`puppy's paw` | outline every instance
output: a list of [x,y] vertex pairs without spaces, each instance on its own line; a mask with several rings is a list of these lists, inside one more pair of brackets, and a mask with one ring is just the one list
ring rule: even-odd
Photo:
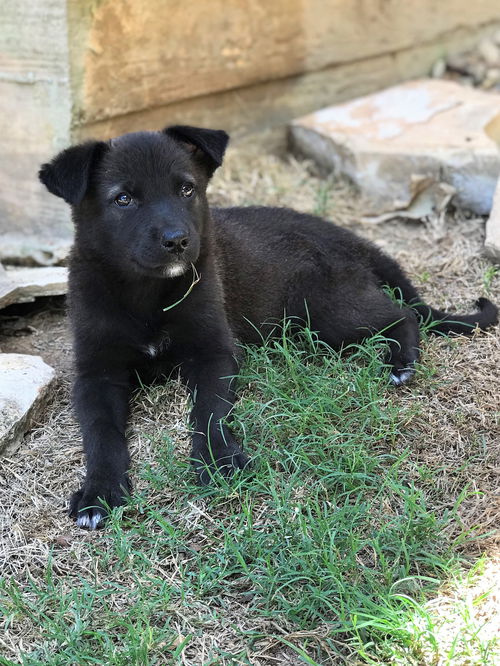
[[390,375],[390,379],[393,385],[398,386],[405,384],[411,380],[415,373],[415,367],[409,367],[399,368],[393,367]]
[[76,525],[84,529],[93,530],[102,527],[108,514],[108,510],[123,504],[127,495],[130,493],[131,485],[127,475],[123,475],[120,480],[107,480],[98,482],[90,480],[86,480],[81,488],[73,494],[70,500],[69,515],[76,521]]
[[224,478],[229,479],[236,470],[249,467],[251,459],[247,454],[243,452],[235,440],[227,441],[227,438],[222,444],[214,445],[210,447],[206,445],[193,448],[191,459],[200,484],[207,486],[216,475],[220,475]]

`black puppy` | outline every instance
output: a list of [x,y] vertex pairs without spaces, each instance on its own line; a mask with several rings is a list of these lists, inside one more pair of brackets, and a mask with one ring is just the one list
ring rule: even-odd
[[[111,507],[119,505],[130,486],[128,477],[129,457],[125,435],[130,393],[136,372],[165,374],[177,366],[192,395],[193,463],[202,483],[208,482],[215,469],[226,475],[249,462],[224,421],[234,402],[233,379],[237,372],[235,341],[255,343],[285,316],[308,321],[321,338],[335,349],[381,330],[389,331],[388,356],[393,384],[401,384],[411,378],[419,352],[419,333],[416,313],[437,322],[433,331],[469,333],[475,325],[484,328],[496,321],[497,308],[484,298],[478,301],[479,312],[466,316],[450,315],[422,304],[414,288],[396,263],[364,239],[321,219],[285,209],[251,207],[209,210],[205,191],[211,175],[221,165],[228,139],[226,132],[174,125],[162,131],[127,134],[107,142],[92,141],[65,150],[40,169],[40,179],[51,192],[71,204],[76,233],[70,264],[70,315],[74,335],[77,377],[74,388],[74,401],[83,436],[88,468],[84,485],[71,498],[70,512],[79,526],[94,529],[106,515],[101,499]],[[383,285],[399,289],[409,307],[399,308],[384,291]]]

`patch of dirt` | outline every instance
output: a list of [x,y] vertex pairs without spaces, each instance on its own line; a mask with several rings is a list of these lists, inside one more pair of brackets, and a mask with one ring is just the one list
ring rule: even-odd
[[0,311],[0,348],[3,353],[16,353],[42,356],[45,362],[54,367],[60,377],[69,377],[72,370],[71,342],[65,314],[65,297],[60,297],[38,298],[34,303],[13,305]]

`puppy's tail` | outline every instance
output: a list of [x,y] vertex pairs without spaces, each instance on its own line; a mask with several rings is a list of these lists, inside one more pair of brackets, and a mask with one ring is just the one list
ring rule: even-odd
[[489,300],[481,297],[476,302],[477,311],[471,314],[465,315],[454,314],[442,311],[425,304],[419,296],[418,292],[396,262],[384,254],[380,253],[375,262],[374,270],[382,283],[387,284],[390,288],[399,290],[405,303],[420,315],[424,323],[431,323],[430,332],[438,334],[447,334],[451,333],[464,334],[471,334],[476,327],[483,330],[498,322],[498,308]]
[[471,334],[476,327],[483,330],[498,322],[498,309],[492,302],[485,298],[481,297],[476,301],[477,311],[471,314],[465,315],[461,315],[453,314],[441,311],[423,303],[418,298],[415,300],[409,300],[408,305],[420,315],[424,322],[431,322],[430,332],[438,334],[447,334],[451,333],[464,334]]

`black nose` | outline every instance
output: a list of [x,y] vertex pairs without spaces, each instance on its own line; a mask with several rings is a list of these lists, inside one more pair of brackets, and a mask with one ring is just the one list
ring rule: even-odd
[[168,230],[162,233],[161,242],[162,246],[170,253],[182,253],[189,246],[189,239],[186,232],[178,230]]

